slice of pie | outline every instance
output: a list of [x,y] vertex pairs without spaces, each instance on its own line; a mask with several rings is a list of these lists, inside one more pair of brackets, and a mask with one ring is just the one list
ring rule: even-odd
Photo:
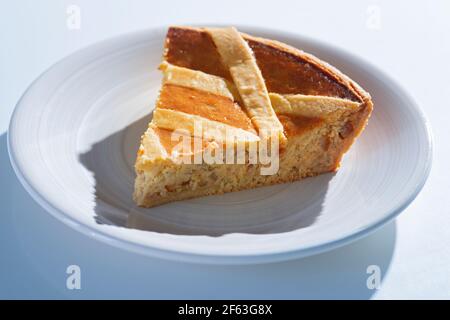
[[240,190],[293,181],[327,172],[336,171],[344,154],[364,128],[371,113],[373,105],[369,94],[353,81],[333,67],[311,55],[282,43],[240,33],[234,28],[204,28],[170,27],[165,42],[164,60],[160,67],[164,75],[161,89],[152,120],[142,138],[135,166],[137,177],[135,183],[134,199],[139,206],[150,207],[173,201]]

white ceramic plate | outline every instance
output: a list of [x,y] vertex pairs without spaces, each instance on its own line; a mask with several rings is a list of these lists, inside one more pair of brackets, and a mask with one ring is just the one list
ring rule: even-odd
[[156,69],[160,61],[166,28],[148,30],[108,40],[79,51],[54,65],[33,83],[18,103],[10,124],[8,138],[11,160],[18,176],[31,195],[52,214],[79,231],[125,249],[166,258],[213,263],[251,263],[280,260],[309,255],[331,249],[359,238],[385,223],[399,213],[415,198],[427,178],[431,163],[431,138],[426,119],[413,100],[391,79],[369,64],[343,51],[301,36],[254,28],[242,27],[245,32],[282,41],[314,54],[337,67],[354,79],[372,94],[376,106],[368,126],[354,146],[346,155],[338,173],[324,175],[299,182],[169,204],[150,209],[137,208],[132,200],[134,174],[133,165],[139,139],[149,121],[162,76]]

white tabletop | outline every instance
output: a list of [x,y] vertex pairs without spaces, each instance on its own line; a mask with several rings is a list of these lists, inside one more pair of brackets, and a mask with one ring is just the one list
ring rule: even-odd
[[[0,19],[0,298],[241,298],[245,299],[272,298],[354,298],[358,299],[411,298],[450,298],[450,149],[448,145],[450,134],[450,104],[446,98],[450,90],[450,2],[445,0],[413,4],[409,1],[265,1],[225,1],[219,5],[212,1],[183,1],[173,0],[169,2],[104,0],[26,1],[1,1]],[[115,35],[156,26],[185,23],[246,24],[295,32],[322,40],[346,49],[370,61],[402,84],[424,110],[431,124],[434,136],[434,158],[431,174],[423,190],[412,204],[394,221],[364,239],[334,251],[303,259],[273,264],[241,266],[207,266],[160,260],[126,252],[78,233],[54,218],[32,200],[17,180],[9,162],[6,140],[7,127],[15,104],[29,84],[53,63],[80,48]],[[66,286],[66,267],[77,264],[81,269],[81,290],[69,290]],[[367,285],[367,267],[374,264],[380,267],[382,278],[380,289],[371,290]]]

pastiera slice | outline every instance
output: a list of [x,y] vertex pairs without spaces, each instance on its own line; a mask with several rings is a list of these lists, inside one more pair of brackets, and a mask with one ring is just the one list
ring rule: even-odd
[[240,190],[296,180],[337,170],[343,155],[365,127],[373,107],[370,95],[356,83],[333,67],[311,55],[282,43],[240,33],[234,28],[213,29],[182,27],[170,27],[165,42],[164,60],[160,67],[164,75],[161,89],[151,123],[142,138],[135,166],[137,177],[135,183],[134,199],[139,206],[150,207],[173,201]]

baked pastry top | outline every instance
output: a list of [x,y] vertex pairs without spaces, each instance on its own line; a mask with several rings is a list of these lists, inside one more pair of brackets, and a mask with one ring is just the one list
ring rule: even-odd
[[[240,33],[234,28],[211,28],[169,27],[165,43],[164,58],[160,68],[163,72],[163,82],[151,123],[142,138],[135,166],[137,174],[134,197],[138,205],[149,207],[167,202],[200,196],[234,191],[266,185],[297,180],[306,177],[337,170],[342,157],[365,126],[373,107],[370,96],[356,83],[333,67],[311,55],[282,43]],[[251,146],[265,141],[277,142],[278,170],[269,175],[260,174],[261,168],[267,164],[254,163],[247,159],[230,164],[226,163],[180,162],[178,158],[187,156],[192,159],[197,155],[203,155],[211,149],[223,150],[219,142],[231,142],[233,147],[240,143],[248,156]],[[177,148],[178,141],[174,141],[174,131],[180,136],[189,137],[190,150]],[[199,123],[202,131],[197,130]]]

